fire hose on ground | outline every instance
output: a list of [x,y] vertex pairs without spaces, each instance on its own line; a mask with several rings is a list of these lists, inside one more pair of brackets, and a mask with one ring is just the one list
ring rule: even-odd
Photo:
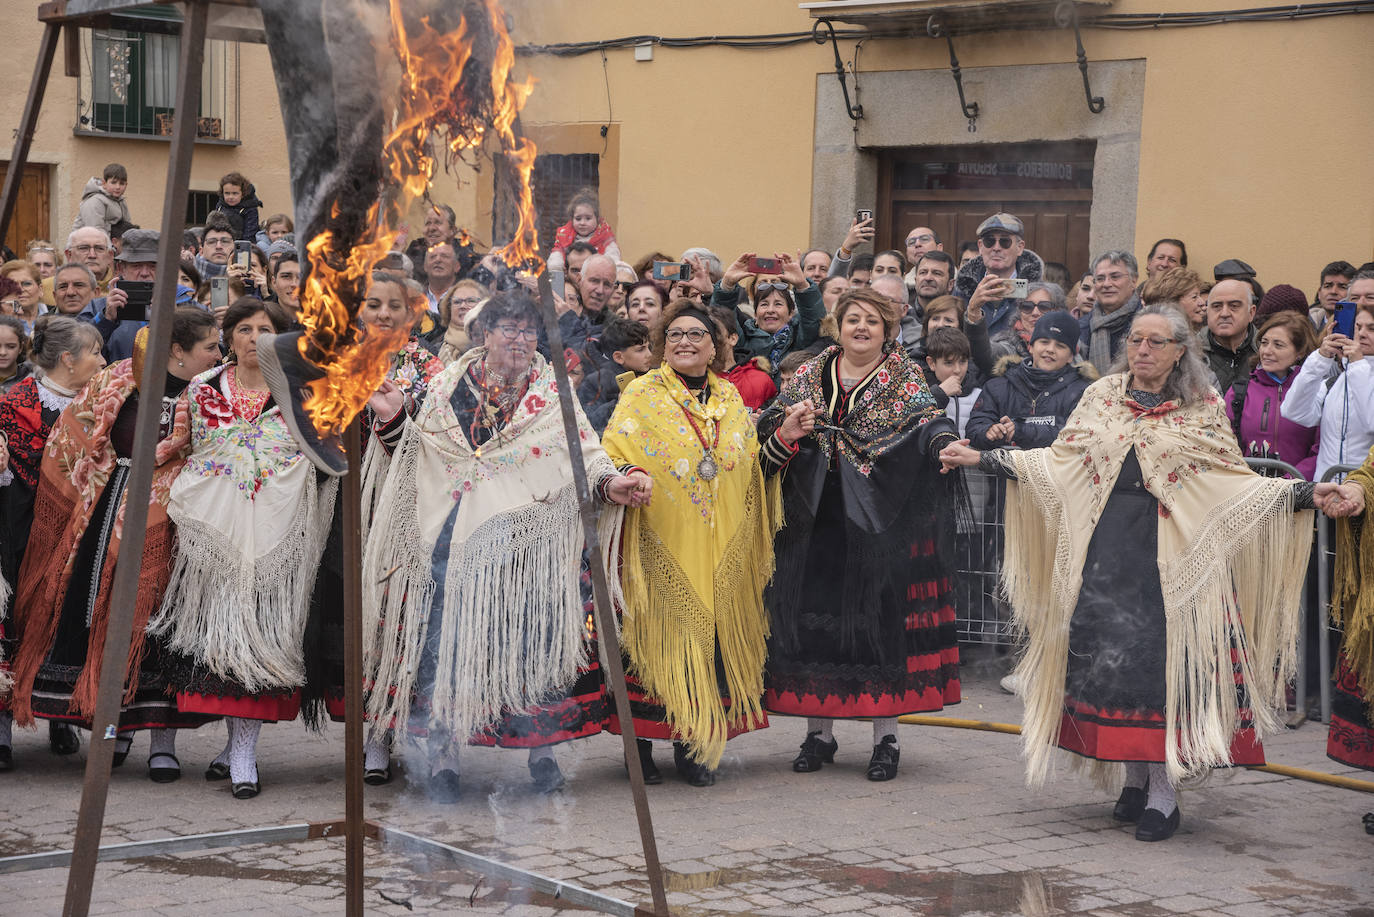
[[[1313,770],[1278,764],[1267,764],[1260,766],[1252,766],[1247,769],[1368,793],[1374,793],[1374,782],[1324,773]],[[899,716],[897,722],[908,725],[933,726],[992,732],[1014,735],[1021,735],[1021,726],[1013,724],[971,719],[914,714]]]

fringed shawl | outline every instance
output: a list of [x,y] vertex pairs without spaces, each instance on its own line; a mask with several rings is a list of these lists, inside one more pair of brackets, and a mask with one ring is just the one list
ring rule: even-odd
[[1239,720],[1231,650],[1235,644],[1258,735],[1270,734],[1280,726],[1275,710],[1295,669],[1296,613],[1312,536],[1311,513],[1294,514],[1292,483],[1254,475],[1239,453],[1219,398],[1212,392],[1199,403],[1179,407],[1170,402],[1147,411],[1127,398],[1127,375],[1118,373],[1090,385],[1053,446],[1008,454],[1019,477],[1007,486],[1003,586],[1030,641],[1020,663],[1025,707],[1023,738],[1029,782],[1040,783],[1047,777],[1061,722],[1070,622],[1077,603],[1088,546],[1128,450],[1134,449],[1149,493],[1159,501],[1158,558],[1166,622],[1166,764],[1173,780],[1230,763],[1229,748]]
[[[758,441],[747,410],[735,388],[713,373],[708,373],[709,399],[704,407],[672,370],[662,366],[632,381],[623,391],[603,441],[613,461],[645,468],[655,482],[651,505],[624,511],[622,528],[604,541],[610,570],[619,559],[624,641],[632,672],[667,711],[668,720],[696,759],[713,768],[719,763],[731,726],[751,727],[762,720],[763,669],[769,625],[761,594],[773,571],[773,537],[781,523],[781,501],[776,477],[765,483],[758,459]],[[686,414],[710,440],[720,428],[713,454],[719,473],[707,482],[696,473],[704,450]],[[721,700],[714,660],[718,640],[731,707],[728,714]]]
[[1364,489],[1366,509],[1362,517],[1340,519],[1338,524],[1333,620],[1344,629],[1343,652],[1369,702],[1374,702],[1374,541],[1364,529],[1370,528],[1369,518],[1374,511],[1374,449],[1362,466],[1345,478],[1347,483],[1357,484]]
[[[584,541],[555,376],[541,356],[534,355],[532,380],[507,424],[482,446],[473,449],[452,405],[453,394],[473,365],[486,357],[486,348],[476,348],[437,376],[415,418],[408,420],[394,454],[387,458],[375,443],[362,470],[365,505],[376,505],[364,552],[365,682],[371,689],[365,707],[373,736],[392,728],[403,732],[409,714],[421,652],[426,643],[436,587],[432,571],[437,546],[451,514],[455,518],[447,545],[446,572],[431,711],[432,722],[462,738],[490,724],[505,711],[523,711],[547,700],[549,694],[571,683],[586,660],[585,621],[579,589],[580,564]],[[585,467],[591,486],[616,472],[578,406],[576,413]]]
[[[116,467],[116,453],[111,441],[111,429],[138,382],[130,360],[121,360],[98,373],[59,418],[49,438],[42,460],[29,545],[20,573],[16,609],[25,636],[14,663],[16,685],[14,711],[20,725],[32,724],[31,695],[34,680],[52,645],[74,570],[76,556],[93,514]],[[124,701],[133,700],[149,618],[161,602],[171,570],[175,534],[165,510],[172,482],[179,472],[189,446],[189,416],[184,400],[177,404],[171,433],[157,444],[143,558],[140,569]],[[78,575],[91,577],[95,584],[85,665],[75,687],[71,710],[86,718],[94,715],[98,673],[108,621],[112,580],[121,545],[125,504],[122,496],[99,570],[81,570]]]
[[190,657],[218,677],[235,681],[249,693],[300,687],[305,681],[302,639],[311,595],[337,491],[337,478],[320,485],[313,467],[300,451],[275,405],[269,406],[253,419],[241,416],[234,407],[223,366],[196,377],[188,388],[192,450],[170,490],[168,514],[177,527],[177,557],[162,607],[149,626],[149,633],[166,636],[168,649]]

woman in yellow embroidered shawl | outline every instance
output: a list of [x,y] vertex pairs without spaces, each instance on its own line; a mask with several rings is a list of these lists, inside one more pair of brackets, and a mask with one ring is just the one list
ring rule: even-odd
[[1018,667],[1025,705],[1023,732],[1029,783],[1044,781],[1055,745],[1092,760],[1094,774],[1105,784],[1125,763],[1125,785],[1113,814],[1118,820],[1137,823],[1136,839],[1155,842],[1172,836],[1180,820],[1174,789],[1181,778],[1218,766],[1263,764],[1260,736],[1279,727],[1274,711],[1294,670],[1298,599],[1311,540],[1311,517],[1294,511],[1313,508],[1313,484],[1264,478],[1248,471],[1187,320],[1172,304],[1143,308],[1134,319],[1117,372],[1090,386],[1054,444],[1038,450],[977,452],[960,442],[940,454],[947,466],[976,465],[1008,477],[1003,581],[1029,645]]
[[[781,521],[777,478],[766,484],[758,458],[758,442],[748,411],[735,388],[718,375],[727,345],[724,329],[693,301],[681,299],[671,303],[651,332],[651,346],[663,364],[628,384],[608,425],[602,444],[614,462],[646,469],[656,484],[651,505],[627,511],[616,537],[606,539],[611,562],[620,559],[624,647],[629,658],[630,700],[647,782],[661,781],[650,754],[649,738],[674,739],[678,773],[695,787],[711,785],[728,737],[767,726],[761,702],[768,621],[761,594],[773,571],[772,539]],[[619,719],[613,715],[610,729],[619,729]]]
[[[1342,519],[1338,527],[1334,618],[1344,629],[1344,639],[1337,668],[1327,749],[1328,756],[1342,764],[1374,771],[1374,721],[1370,712],[1374,697],[1374,538],[1362,530],[1367,523],[1366,509],[1374,495],[1374,449],[1363,465],[1348,476],[1331,500],[1323,508],[1328,515]],[[1363,816],[1365,831],[1374,835],[1374,815],[1374,811]]]

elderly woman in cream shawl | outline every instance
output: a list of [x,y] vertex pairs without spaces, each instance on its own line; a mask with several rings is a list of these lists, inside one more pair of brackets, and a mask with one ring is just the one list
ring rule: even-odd
[[[579,583],[583,544],[572,470],[553,371],[536,351],[538,321],[533,301],[519,291],[494,295],[483,307],[478,323],[484,345],[467,352],[431,382],[426,401],[411,419],[394,390],[386,386],[370,403],[382,422],[363,466],[364,501],[375,508],[365,544],[363,578],[369,640],[363,665],[370,690],[366,708],[374,748],[391,728],[428,733],[431,798],[453,802],[459,792],[457,747],[466,741],[529,748],[532,781],[546,793],[564,784],[551,745],[601,731],[605,704],[590,655]],[[643,506],[652,491],[649,475],[636,469],[618,470],[577,408],[585,468],[592,488],[603,502]]]
[[1260,477],[1247,469],[1187,320],[1171,303],[1139,310],[1114,373],[1090,386],[1054,444],[1039,450],[974,452],[965,441],[947,447],[940,456],[948,468],[975,465],[1008,478],[1004,585],[1029,643],[1018,668],[1025,702],[1023,734],[1030,783],[1044,781],[1055,745],[1082,756],[1103,783],[1125,771],[1125,784],[1113,814],[1117,820],[1137,823],[1136,839],[1153,842],[1171,837],[1181,821],[1174,790],[1182,778],[1215,767],[1264,763],[1260,737],[1280,725],[1274,711],[1294,670],[1298,599],[1310,547],[1311,521],[1315,485]]

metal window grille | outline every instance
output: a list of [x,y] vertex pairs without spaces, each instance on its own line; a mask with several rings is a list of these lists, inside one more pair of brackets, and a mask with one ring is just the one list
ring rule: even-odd
[[[146,27],[88,30],[82,32],[83,63],[78,100],[76,133],[87,135],[134,136],[169,136],[172,129],[179,57],[179,22],[149,20]],[[211,40],[206,42],[202,92],[196,113],[199,140],[237,142],[240,138],[239,76],[240,58],[238,42]]]
[[[596,192],[599,188],[599,154],[543,154],[536,157],[532,180],[540,244],[545,253],[551,248],[557,228],[567,221],[566,209],[571,198],[584,187]],[[515,197],[515,183],[507,166],[499,165],[495,172],[495,200],[492,236],[494,246],[510,241],[518,224]]]
[[202,191],[190,190],[188,194],[186,217],[186,226],[198,226],[203,225],[208,215],[216,206],[218,202],[218,192],[212,191]]

